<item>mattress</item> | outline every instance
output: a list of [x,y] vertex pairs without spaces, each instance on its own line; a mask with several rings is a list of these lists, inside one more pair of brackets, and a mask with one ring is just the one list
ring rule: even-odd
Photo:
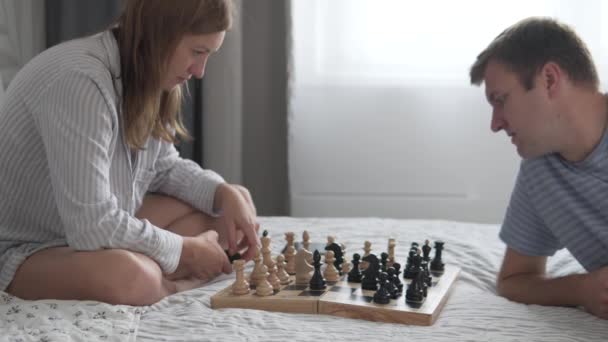
[[[552,307],[518,304],[496,295],[495,279],[505,248],[497,236],[499,227],[493,225],[446,221],[381,219],[377,218],[311,218],[263,217],[259,221],[272,237],[272,249],[275,254],[284,249],[284,232],[293,231],[298,237],[306,229],[310,234],[312,242],[324,242],[329,234],[347,246],[347,253],[362,251],[364,240],[372,241],[372,252],[386,252],[388,237],[397,239],[396,260],[404,264],[411,241],[422,242],[426,239],[446,241],[442,259],[445,263],[459,266],[462,270],[443,309],[434,325],[426,327],[374,322],[323,315],[297,314],[241,309],[226,309],[214,310],[210,308],[210,297],[233,282],[234,275],[222,276],[198,288],[173,295],[153,305],[145,307],[117,306],[94,302],[45,300],[41,301],[24,301],[0,292],[0,340],[17,341],[233,341],[458,341],[604,341],[608,339],[608,322],[587,313],[582,308]],[[554,276],[585,272],[567,251],[562,250],[548,260],[548,274]]]

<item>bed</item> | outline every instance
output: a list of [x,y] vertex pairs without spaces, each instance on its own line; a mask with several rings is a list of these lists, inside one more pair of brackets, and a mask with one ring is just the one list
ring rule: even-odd
[[[210,297],[233,282],[233,275],[223,276],[199,288],[174,295],[148,307],[114,306],[96,302],[60,301],[53,300],[25,301],[0,292],[0,340],[19,341],[262,341],[523,341],[608,341],[608,322],[597,318],[579,308],[547,307],[514,303],[496,295],[494,281],[504,250],[504,245],[497,237],[499,226],[443,221],[362,218],[354,219],[265,217],[260,219],[263,227],[269,231],[273,241],[273,252],[278,253],[284,246],[283,232],[292,231],[299,234],[308,229],[312,241],[323,241],[330,233],[347,246],[349,252],[362,249],[364,240],[371,240],[374,251],[385,251],[389,236],[397,239],[396,255],[398,260],[405,259],[410,241],[442,240],[446,242],[443,258],[445,262],[459,265],[462,269],[443,310],[434,325],[427,327],[373,322],[322,315],[292,314],[239,309],[214,310],[210,308]],[[549,260],[548,272],[555,276],[584,271],[567,251],[561,251]]]

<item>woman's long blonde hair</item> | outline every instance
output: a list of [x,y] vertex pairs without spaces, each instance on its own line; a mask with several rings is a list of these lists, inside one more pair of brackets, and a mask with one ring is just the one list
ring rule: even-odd
[[122,102],[122,109],[127,145],[133,149],[142,149],[150,136],[173,143],[177,143],[177,138],[187,138],[188,134],[181,119],[180,110],[183,93],[180,85],[169,91],[164,91],[160,86],[167,69],[168,63],[181,39],[188,34],[207,34],[229,30],[232,24],[233,4],[231,0],[126,0],[124,10],[115,25],[114,32],[117,38],[120,53],[121,69],[121,79],[123,87]]

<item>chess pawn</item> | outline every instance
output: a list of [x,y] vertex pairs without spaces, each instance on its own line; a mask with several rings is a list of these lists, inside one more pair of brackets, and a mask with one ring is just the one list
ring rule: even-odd
[[327,246],[331,245],[331,244],[335,243],[335,237],[330,235],[331,236],[327,236]]
[[[307,230],[304,230],[302,237],[303,241],[302,244],[303,248],[309,251],[310,251],[310,236]],[[312,263],[312,260],[309,262]]]
[[268,275],[268,270],[267,266],[262,264],[261,268],[263,277],[257,284],[255,294],[259,296],[269,296],[273,294],[274,293],[272,285],[268,282],[267,278],[269,274]]
[[352,261],[353,265],[352,269],[348,272],[347,278],[348,282],[350,282],[361,283],[362,279],[362,275],[359,266],[360,262],[360,256],[358,253],[354,253]]
[[334,252],[330,250],[326,251],[325,258],[325,262],[326,266],[323,275],[326,281],[331,282],[337,282],[339,279],[339,273],[334,264],[335,259],[334,256]]
[[309,282],[309,290],[323,290],[327,288],[326,281],[323,276],[321,272],[321,260],[320,253],[316,249],[313,255],[314,272]]
[[341,274],[344,275],[348,274],[350,271],[350,263],[349,263],[345,261],[342,263],[341,270]]
[[[401,294],[399,287],[395,280],[395,268],[391,267],[390,266],[387,270],[387,277],[388,281],[387,288],[388,289],[392,299],[397,299]],[[397,281],[399,281],[398,277],[397,276]]]
[[262,259],[260,254],[260,250],[261,249],[257,248],[255,257],[253,259],[255,264],[254,268],[250,275],[250,279],[249,281],[251,286],[253,287],[257,286],[258,282],[262,279],[264,279],[268,276],[265,275],[267,271],[263,271],[262,266],[263,266]]
[[280,287],[281,285],[280,280],[277,275],[277,268],[273,261],[272,265],[269,269],[268,267],[269,273],[269,275],[267,279],[269,283],[270,283],[272,287],[274,292],[278,292],[280,291]]
[[232,293],[236,295],[244,295],[249,293],[250,289],[250,285],[245,279],[244,274],[244,270],[245,260],[240,259],[233,262],[233,268],[236,274],[236,279],[232,286]]
[[296,274],[296,268],[295,259],[296,251],[294,245],[294,232],[288,232],[284,234],[287,241],[287,245],[285,249],[285,253],[284,255],[286,263],[285,270],[288,274],[292,275]]
[[393,281],[398,288],[401,293],[403,290],[403,284],[400,279],[399,277],[401,272],[400,271],[401,266],[399,263],[395,262],[392,267],[394,271],[394,276]]
[[387,272],[388,262],[389,254],[385,252],[382,252],[381,255],[381,269],[379,269],[383,272]]
[[285,268],[286,264],[284,260],[284,256],[280,253],[276,258],[277,271],[277,275],[280,281],[280,284],[285,285],[290,284],[292,280],[291,279],[289,275],[285,270]]

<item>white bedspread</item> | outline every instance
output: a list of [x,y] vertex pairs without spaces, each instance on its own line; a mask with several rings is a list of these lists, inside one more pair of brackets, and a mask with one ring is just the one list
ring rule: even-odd
[[[463,269],[444,308],[435,324],[427,327],[380,323],[322,315],[290,314],[239,309],[211,310],[209,296],[233,282],[233,275],[221,277],[203,287],[174,295],[150,307],[139,308],[124,306],[112,306],[93,302],[57,301],[24,302],[4,294],[0,299],[0,340],[21,341],[134,341],[404,341],[608,341],[608,321],[599,319],[578,308],[547,307],[514,303],[496,295],[494,281],[505,247],[497,237],[499,226],[439,221],[390,220],[369,218],[363,219],[321,219],[261,218],[263,229],[268,229],[273,240],[273,251],[277,254],[284,246],[283,232],[294,231],[299,237],[303,230],[309,230],[312,242],[324,242],[329,234],[336,236],[337,240],[347,246],[348,258],[355,252],[361,252],[364,240],[371,240],[373,252],[379,253],[386,250],[388,237],[397,238],[397,260],[404,264],[411,241],[442,240],[446,242],[443,258],[445,262],[458,265]],[[550,258],[548,270],[551,275],[563,275],[583,271],[580,265],[564,250]]]

